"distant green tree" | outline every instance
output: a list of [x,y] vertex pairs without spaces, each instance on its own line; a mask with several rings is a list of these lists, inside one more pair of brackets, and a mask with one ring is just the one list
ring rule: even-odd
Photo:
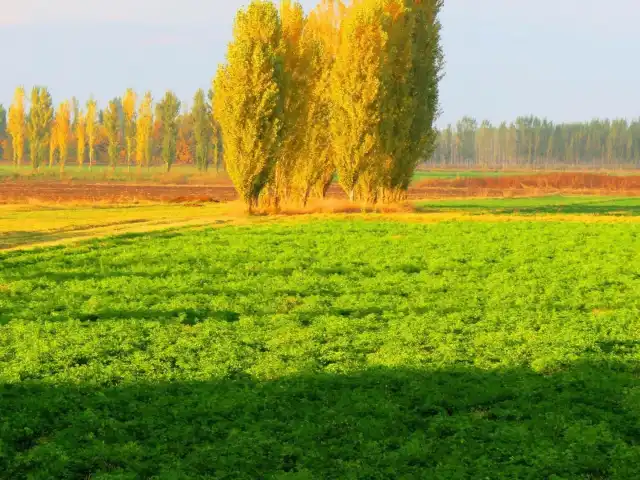
[[162,151],[161,155],[168,173],[176,157],[177,148],[178,118],[180,111],[181,103],[173,92],[168,91],[158,105],[157,108],[161,125]]
[[4,152],[4,143],[3,143],[6,138],[7,128],[7,111],[1,103],[0,105],[0,159],[2,159]]
[[200,171],[207,171],[210,160],[210,152],[213,133],[212,123],[213,119],[210,105],[206,100],[204,90],[200,89],[195,93],[193,108],[192,107],[193,129],[195,144],[195,163]]
[[51,138],[51,134],[54,112],[51,95],[45,87],[33,87],[31,94],[31,106],[28,117],[27,124],[27,130],[32,168],[38,171],[47,156]]
[[214,90],[209,88],[208,95],[208,99],[212,115],[211,121],[212,147],[213,148],[212,153],[213,161],[215,165],[217,173],[223,168],[224,158],[224,151],[222,134],[222,130],[219,123],[213,114]]
[[118,103],[114,100],[113,100],[109,102],[107,109],[103,110],[103,122],[108,140],[108,153],[109,163],[112,169],[115,170],[118,161],[120,146],[120,123]]

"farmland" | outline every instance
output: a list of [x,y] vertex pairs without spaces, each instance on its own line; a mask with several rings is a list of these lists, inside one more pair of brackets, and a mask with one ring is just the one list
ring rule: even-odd
[[[31,231],[35,237],[5,237],[5,246],[27,246],[57,232],[57,239],[96,229],[95,238],[57,246],[0,252],[0,469],[6,478],[487,478],[633,478],[640,460],[640,385],[638,381],[640,353],[640,231],[634,198],[555,198],[425,202],[417,206],[423,213],[241,218],[222,204],[73,208],[26,206],[3,206],[0,231]],[[31,221],[21,226],[17,223],[28,210]],[[613,207],[628,209],[632,214],[610,213]],[[589,211],[589,202],[606,207]]]
[[[129,204],[139,202],[224,202],[236,200],[238,195],[231,181],[224,172],[199,172],[191,166],[178,166],[168,174],[157,167],[139,170],[135,168],[128,172],[122,168],[114,171],[101,165],[91,170],[69,167],[62,177],[55,170],[46,169],[36,174],[25,168],[16,172],[6,166],[0,168],[0,203],[79,203],[91,204],[98,203]],[[411,200],[421,200],[426,198],[525,197],[533,196],[564,195],[640,196],[640,176],[627,172],[607,172],[601,173],[567,172],[506,171],[482,170],[475,171],[453,170],[423,171],[417,170],[405,196]],[[346,199],[346,194],[335,181],[327,190],[327,197],[335,199]]]
[[[0,480],[424,480],[638,480],[640,466],[640,118],[632,118],[636,86],[620,67],[633,58],[624,48],[633,44],[596,26],[585,8],[550,16],[541,2],[446,2],[442,0],[252,0],[245,2],[138,2],[113,14],[113,3],[62,1],[4,8],[0,17],[10,54],[3,70],[0,112]],[[622,8],[599,7],[597,20],[629,35]]]

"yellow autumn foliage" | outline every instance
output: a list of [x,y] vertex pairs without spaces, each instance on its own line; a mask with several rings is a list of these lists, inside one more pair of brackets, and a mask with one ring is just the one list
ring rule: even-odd
[[154,123],[153,116],[152,95],[148,91],[143,98],[138,112],[136,128],[136,162],[139,168],[144,165],[148,167],[150,165],[152,152],[151,150],[152,132]]
[[59,105],[55,115],[54,126],[54,133],[52,136],[52,140],[56,147],[58,152],[59,158],[60,171],[63,172],[68,154],[68,147],[71,128],[71,115],[69,103],[66,101]]
[[128,88],[122,101],[122,107],[124,118],[124,130],[126,149],[126,158],[128,171],[130,168],[132,155],[133,155],[136,137],[136,107],[137,97],[135,92],[131,89]]
[[260,195],[272,176],[280,151],[282,140],[283,106],[283,68],[280,53],[282,28],[277,9],[270,1],[257,0],[238,13],[234,25],[232,42],[228,46],[227,63],[219,68],[214,84],[214,116],[221,127],[227,171],[239,194],[250,210],[257,202]]
[[330,121],[334,160],[340,184],[347,194],[350,200],[354,201],[357,186],[365,172],[374,168],[379,140],[377,130],[380,120],[382,85],[380,72],[382,55],[387,43],[387,35],[381,23],[382,9],[378,0],[360,0],[348,8],[342,21],[340,42],[332,71],[330,84],[332,113]]
[[26,132],[25,101],[25,91],[23,87],[18,87],[15,91],[13,101],[9,110],[7,129],[11,137],[12,142],[13,160],[13,166],[18,167],[21,165],[24,154]]
[[95,145],[98,135],[98,131],[96,122],[97,108],[97,104],[94,99],[90,99],[87,103],[86,124],[86,130],[89,158],[89,169],[91,169],[94,163]]
[[77,165],[81,167],[84,165],[85,154],[86,150],[86,116],[82,110],[79,110],[76,118],[75,127],[75,133],[77,144]]
[[304,57],[306,83],[304,107],[298,121],[299,130],[301,138],[294,174],[294,183],[298,199],[304,206],[315,188],[322,197],[333,179],[334,172],[332,140],[330,128],[331,109],[331,73],[339,45],[341,19],[344,14],[345,5],[339,0],[322,0],[315,10],[310,13],[303,32],[300,51]]

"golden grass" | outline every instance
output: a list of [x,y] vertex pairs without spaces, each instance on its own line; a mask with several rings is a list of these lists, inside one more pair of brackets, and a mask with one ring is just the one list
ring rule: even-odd
[[307,208],[285,207],[277,214],[268,214],[264,210],[253,216],[246,215],[244,206],[238,202],[219,204],[158,204],[73,206],[66,204],[36,204],[0,205],[0,250],[20,249],[72,243],[84,240],[126,233],[136,233],[177,228],[195,228],[233,224],[257,224],[274,222],[293,223],[330,219],[434,223],[448,221],[474,222],[546,222],[609,223],[640,223],[640,216],[620,216],[550,213],[533,215],[478,213],[458,211],[419,213],[413,210],[412,204],[398,204],[376,210],[334,199],[323,202],[313,202]]
[[197,205],[173,205],[159,204],[124,206],[91,206],[73,207],[57,205],[26,205],[0,205],[0,249],[18,248],[22,247],[52,245],[98,237],[126,233],[141,232],[171,228],[206,225],[224,220],[225,215],[224,208],[217,204]]

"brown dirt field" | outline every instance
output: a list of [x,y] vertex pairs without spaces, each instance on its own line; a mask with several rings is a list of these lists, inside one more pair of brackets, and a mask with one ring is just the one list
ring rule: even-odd
[[[543,195],[563,193],[568,194],[621,195],[640,196],[640,175],[632,176],[612,176],[604,174],[580,173],[553,173],[547,174],[451,179],[426,179],[411,186],[408,193],[408,200],[450,197],[507,197]],[[218,185],[163,185],[108,183],[77,183],[49,181],[7,181],[0,183],[0,203],[19,203],[38,202],[69,203],[73,202],[86,203],[102,202],[107,203],[163,202],[225,202],[237,199],[236,192],[229,181]],[[329,197],[344,200],[345,195],[337,184],[329,189]]]

